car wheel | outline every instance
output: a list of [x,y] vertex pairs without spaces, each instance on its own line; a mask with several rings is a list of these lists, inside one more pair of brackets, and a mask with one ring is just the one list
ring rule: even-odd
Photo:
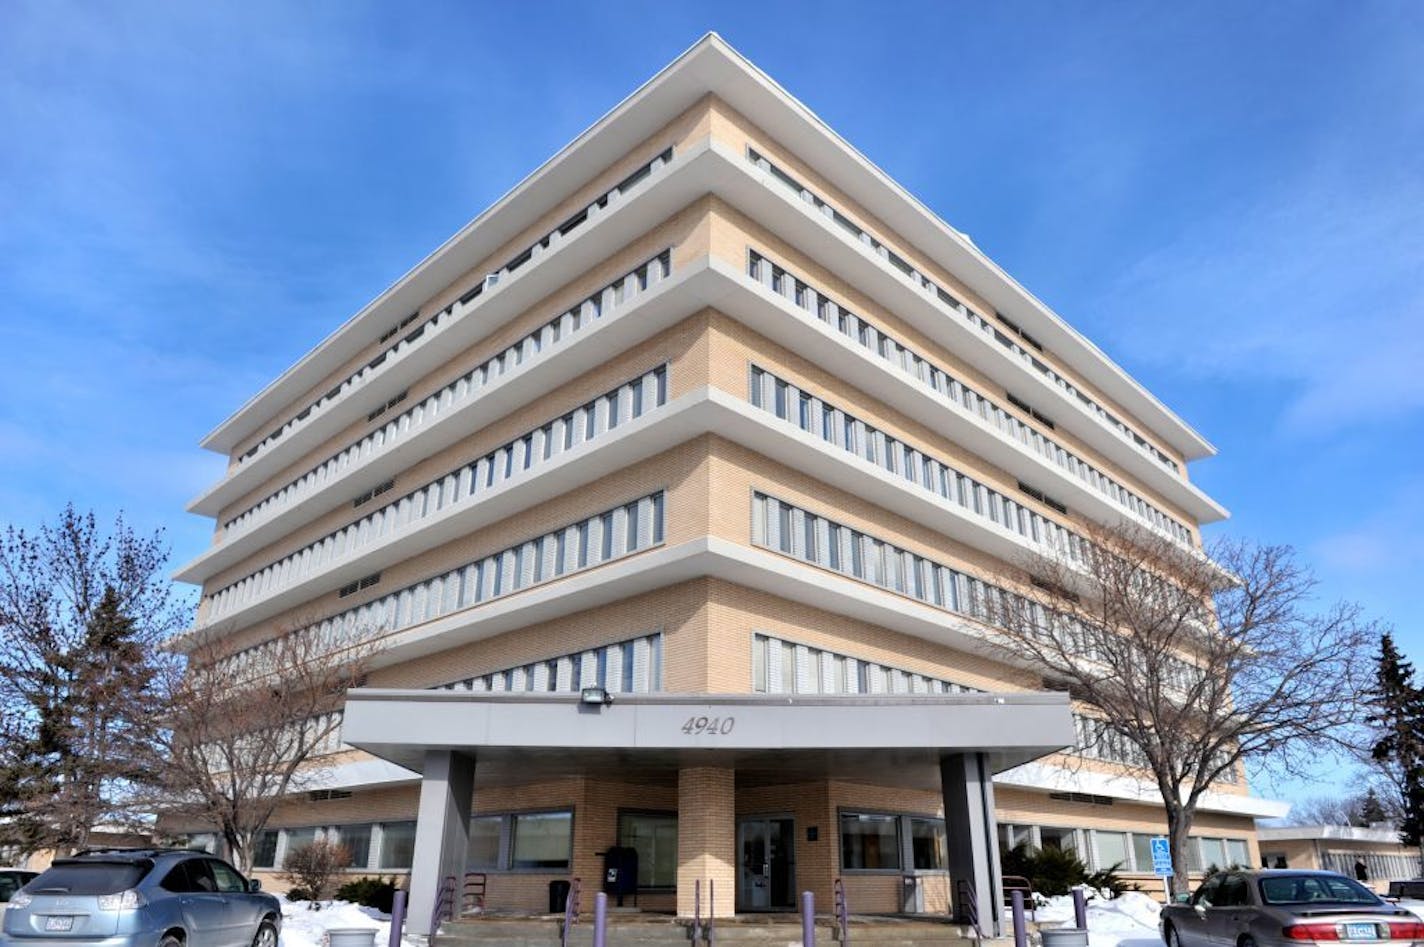
[[172,934],[166,934],[159,943],[157,947],[183,947],[183,941],[178,937]]
[[277,947],[278,942],[278,938],[276,930],[270,922],[264,920],[260,926],[252,942],[252,947]]
[[1238,947],[1257,947],[1257,943],[1251,935],[1243,935],[1238,942]]

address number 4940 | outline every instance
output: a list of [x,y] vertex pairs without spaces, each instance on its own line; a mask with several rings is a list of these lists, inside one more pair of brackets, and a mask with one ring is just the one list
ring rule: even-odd
[[728,735],[733,731],[735,724],[735,718],[730,716],[724,717],[715,717],[699,716],[689,718],[681,728],[683,733],[690,735]]

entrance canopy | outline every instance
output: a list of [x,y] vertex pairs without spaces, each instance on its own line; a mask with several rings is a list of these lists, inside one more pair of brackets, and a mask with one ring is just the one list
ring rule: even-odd
[[981,753],[989,771],[996,773],[1073,744],[1075,737],[1067,695],[1055,693],[845,696],[618,694],[607,705],[568,694],[359,689],[348,692],[342,741],[419,773],[429,750],[465,752],[479,759],[477,786],[507,785],[563,776],[615,773],[620,777],[675,785],[680,767],[725,766],[736,770],[739,784],[782,783],[821,778],[939,791],[941,758],[946,754]]

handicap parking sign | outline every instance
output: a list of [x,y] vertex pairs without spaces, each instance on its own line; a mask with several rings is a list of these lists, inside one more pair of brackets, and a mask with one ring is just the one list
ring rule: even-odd
[[1167,837],[1151,837],[1150,844],[1153,866],[1153,873],[1166,878],[1174,875],[1171,859],[1169,841]]

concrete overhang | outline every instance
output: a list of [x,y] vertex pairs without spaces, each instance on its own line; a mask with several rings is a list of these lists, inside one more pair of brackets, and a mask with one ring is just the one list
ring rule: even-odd
[[678,768],[689,766],[735,767],[739,784],[776,784],[823,779],[935,791],[941,789],[939,765],[942,756],[981,752],[994,773],[1070,746],[1075,736],[1067,694],[1048,692],[958,695],[802,696],[785,695],[619,694],[607,705],[582,703],[578,694],[476,694],[446,691],[359,689],[348,691],[342,741],[411,771],[421,772],[427,750],[463,752],[475,757],[477,786],[508,785],[575,776],[676,784]]

